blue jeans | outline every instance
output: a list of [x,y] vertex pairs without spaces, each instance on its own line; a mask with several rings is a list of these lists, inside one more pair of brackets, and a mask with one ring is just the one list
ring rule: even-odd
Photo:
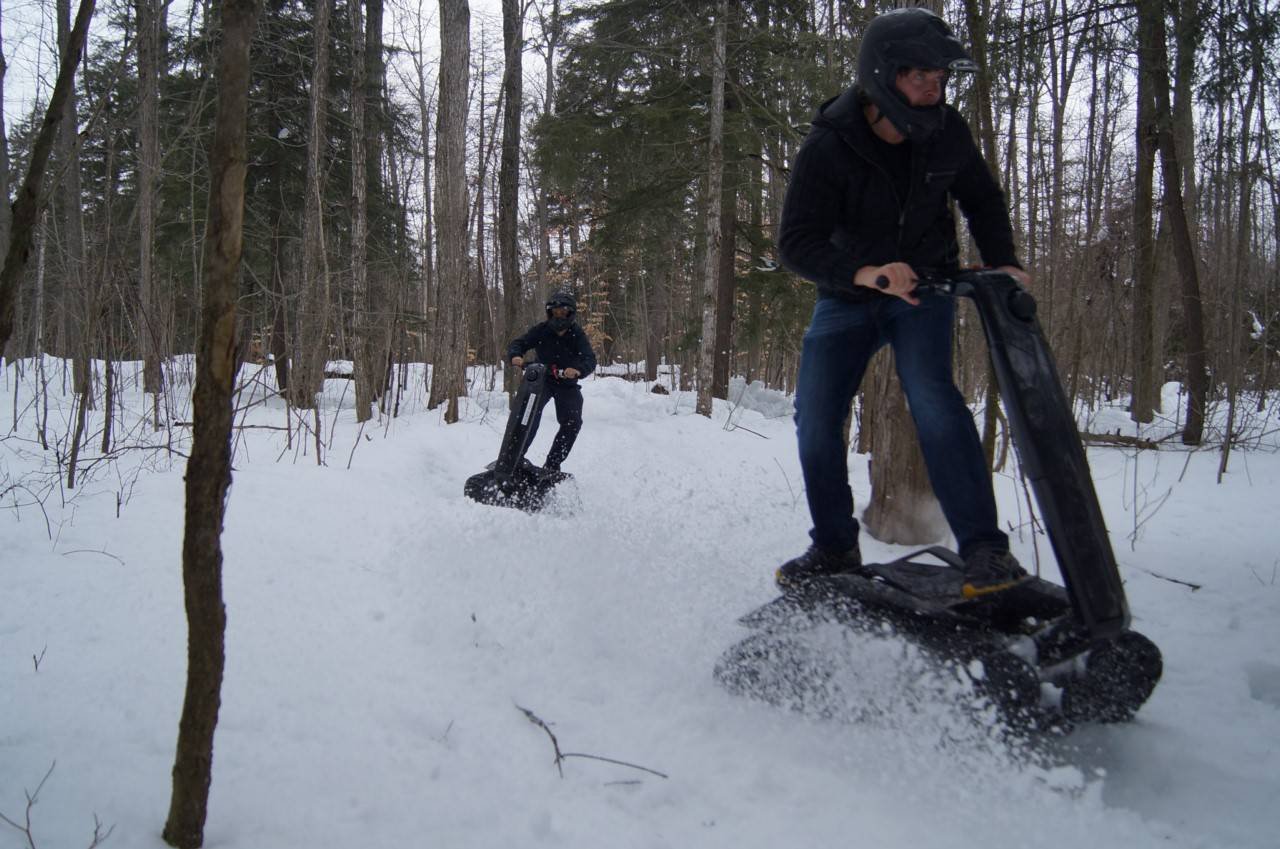
[[866,303],[851,303],[833,298],[819,298],[804,339],[795,400],[799,453],[813,527],[810,533],[816,546],[843,551],[855,545],[860,527],[853,512],[843,425],[873,354],[886,344],[892,346],[897,370],[917,431],[930,481],[963,557],[983,544],[1008,548],[1007,536],[999,529],[991,479],[972,414],[953,381],[951,346],[955,299],[940,295],[926,295],[916,307],[898,298],[881,297]]
[[558,470],[569,454],[582,426],[583,399],[580,387],[576,382],[558,382],[549,380],[547,392],[534,412],[528,432],[527,445],[533,444],[544,408],[548,402],[554,400],[556,416],[559,426],[543,466]]

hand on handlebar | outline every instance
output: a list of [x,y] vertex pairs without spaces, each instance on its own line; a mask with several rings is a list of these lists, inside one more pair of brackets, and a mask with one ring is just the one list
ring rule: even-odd
[[558,376],[568,379],[577,379],[580,375],[579,370],[570,367],[559,370]]
[[1009,275],[1021,286],[1025,288],[1030,286],[1032,279],[1031,275],[1023,269],[1016,266],[999,266],[996,270]]
[[511,357],[510,363],[515,367],[522,367],[524,363],[523,357],[519,356]]
[[914,292],[919,281],[916,273],[909,264],[902,262],[894,262],[879,266],[865,266],[859,269],[855,276],[855,285],[878,289],[886,294],[898,297],[914,305],[920,303]]

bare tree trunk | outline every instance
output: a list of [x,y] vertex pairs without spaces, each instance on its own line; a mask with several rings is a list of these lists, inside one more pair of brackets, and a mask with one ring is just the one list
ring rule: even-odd
[[277,389],[282,394],[288,393],[290,386],[288,331],[288,303],[286,275],[292,273],[285,270],[293,268],[297,250],[283,236],[283,222],[286,213],[283,207],[276,218],[272,231],[271,279],[269,289],[271,296],[271,322],[267,347],[272,357]]
[[[434,235],[432,178],[433,164],[430,141],[432,132],[431,127],[430,103],[433,98],[427,87],[425,62],[426,46],[422,39],[423,31],[419,24],[417,50],[413,51],[412,56],[416,74],[420,141],[423,159],[422,181],[424,206],[421,250],[423,255],[421,310],[425,326],[430,329],[433,325],[432,315],[435,308],[435,288],[436,284],[435,261],[436,256]],[[419,0],[417,17],[420,24],[424,14],[422,6],[423,0]]]
[[376,378],[370,360],[370,331],[368,273],[368,169],[366,141],[366,39],[361,0],[353,0],[348,4],[352,43],[351,122],[352,164],[350,212],[352,219],[350,270],[352,277],[352,334],[351,349],[356,395],[355,410],[357,423],[371,420]]
[[894,544],[921,544],[939,541],[947,535],[947,524],[932,489],[912,418],[894,369],[892,352],[887,349],[877,356],[869,372],[864,393],[868,407],[874,411],[870,416],[863,415],[863,424],[870,433],[870,496],[863,514],[863,526],[876,540]]
[[[1065,316],[1059,317],[1056,303],[1065,275],[1067,254],[1064,203],[1066,193],[1065,178],[1066,162],[1065,125],[1075,74],[1082,51],[1078,47],[1079,41],[1068,27],[1062,26],[1060,35],[1051,34],[1047,39],[1050,57],[1049,65],[1049,89],[1051,102],[1049,200],[1049,232],[1048,261],[1044,279],[1047,301],[1038,312],[1051,344],[1065,350],[1054,336],[1054,325],[1069,331],[1072,327],[1072,312],[1069,306]],[[1055,5],[1067,5],[1061,0],[1045,0],[1045,15],[1052,19]],[[1082,25],[1087,29],[1092,23],[1092,9],[1086,8]],[[1073,296],[1067,291],[1062,294],[1070,302]]]
[[[63,105],[64,113],[57,142],[58,155],[61,177],[57,187],[60,204],[58,219],[64,237],[61,241],[61,300],[59,306],[61,353],[73,360],[74,390],[79,397],[79,403],[91,403],[88,353],[86,346],[88,298],[84,265],[85,254],[84,215],[82,207],[77,93],[74,78]],[[59,53],[64,61],[68,58],[77,63],[82,59],[83,44],[79,51],[73,50],[69,39],[72,28],[70,0],[56,0]],[[73,445],[70,453],[75,454],[77,446]]]
[[[1274,141],[1269,135],[1264,135],[1261,143],[1265,154],[1265,169],[1263,180],[1270,193],[1273,247],[1273,256],[1280,256],[1280,180],[1275,164],[1273,151]],[[1264,326],[1259,339],[1262,361],[1260,369],[1256,412],[1264,412],[1269,399],[1271,382],[1271,362],[1273,358],[1273,322],[1267,322]],[[1269,285],[1264,284],[1262,292],[1262,307],[1264,315],[1271,315],[1272,292],[1280,291],[1280,264],[1273,264],[1271,272],[1272,279]],[[1260,123],[1267,127],[1266,98],[1262,98],[1260,106]]]
[[1241,308],[1241,294],[1248,280],[1248,259],[1252,224],[1253,178],[1256,171],[1251,154],[1251,136],[1253,132],[1254,110],[1259,97],[1264,77],[1263,60],[1257,45],[1252,45],[1250,59],[1251,77],[1240,127],[1240,157],[1238,169],[1240,176],[1237,234],[1229,309],[1227,311],[1227,357],[1226,382],[1228,411],[1218,473],[1219,483],[1226,471],[1235,435],[1236,408],[1241,378],[1241,369],[1239,343],[1240,329],[1245,317]]
[[[92,382],[89,344],[90,300],[85,263],[86,250],[78,125],[77,92],[74,78],[63,106],[64,114],[59,131],[57,146],[62,174],[57,188],[61,206],[58,218],[65,237],[62,244],[60,323],[63,355],[71,357],[77,422],[73,429],[67,456],[66,486],[74,490],[81,444],[84,436],[87,412],[92,405]],[[70,58],[78,64],[82,59],[83,47],[77,53],[70,39],[72,28],[70,0],[57,0],[57,23],[59,51],[63,59]]]
[[389,379],[393,328],[399,317],[398,298],[393,296],[390,287],[392,249],[387,239],[394,227],[391,212],[396,195],[384,182],[383,162],[385,157],[384,138],[389,129],[385,94],[387,83],[383,36],[384,22],[384,0],[365,0],[365,143],[365,163],[366,229],[370,243],[364,253],[367,270],[365,313],[367,326],[363,351],[369,376],[371,404],[382,398]]
[[1202,299],[1192,237],[1181,188],[1181,167],[1173,134],[1168,81],[1168,64],[1163,6],[1159,0],[1140,0],[1138,5],[1139,23],[1138,60],[1150,68],[1154,82],[1155,120],[1158,128],[1157,143],[1160,152],[1164,207],[1170,226],[1173,251],[1181,280],[1185,328],[1187,404],[1182,440],[1184,444],[1197,445],[1202,442],[1208,382]]
[[438,232],[440,287],[433,345],[433,373],[428,403],[430,408],[447,403],[444,421],[455,424],[460,418],[459,398],[466,394],[467,323],[466,319],[468,212],[465,147],[470,46],[470,9],[468,0],[440,0],[440,35],[441,39],[440,94],[437,127],[436,164],[436,216]]
[[[502,339],[513,339],[519,332],[522,285],[519,263],[518,230],[520,127],[523,102],[522,86],[523,20],[520,0],[502,0],[504,55],[502,136],[498,186],[497,240],[503,303]],[[515,370],[508,370],[507,389],[514,390]]]
[[[12,226],[12,208],[8,202],[10,196],[10,158],[4,106],[5,82],[7,67],[3,47],[2,23],[0,23],[0,197],[6,202],[0,203],[0,272],[2,272],[4,259],[7,254]],[[4,356],[4,344],[0,341],[0,359]],[[0,5],[0,22],[3,18],[2,3]]]
[[1193,90],[1200,72],[1196,65],[1196,59],[1200,26],[1200,2],[1196,0],[1177,0],[1174,39],[1176,49],[1173,100],[1172,105],[1174,134],[1182,165],[1182,183],[1187,204],[1187,215],[1193,229],[1197,229],[1199,221],[1194,150],[1195,136],[1194,115],[1195,107]]
[[[4,35],[3,26],[0,26],[0,197],[4,197],[5,203],[0,205],[0,257],[9,253],[9,234],[13,227],[13,207],[9,205],[9,131],[5,129],[4,106],[4,88],[5,74],[10,68],[4,57]],[[4,357],[4,346],[0,343],[0,357]],[[0,18],[4,17],[3,5],[0,5]]]
[[26,176],[12,207],[12,228],[3,267],[0,271],[0,354],[4,351],[13,331],[14,309],[19,281],[28,261],[44,197],[41,190],[49,155],[66,114],[65,105],[73,90],[75,72],[95,5],[95,0],[82,0],[64,52],[60,58],[59,71],[42,124],[32,147]]
[[[1155,69],[1148,63],[1140,62],[1138,69],[1137,96],[1137,159],[1135,167],[1134,228],[1134,270],[1132,355],[1133,365],[1130,418],[1137,423],[1151,423],[1158,404],[1159,385],[1156,377],[1154,324],[1156,276],[1155,249],[1153,238],[1153,197],[1157,131],[1155,114],[1154,79]],[[1140,20],[1140,28],[1147,25]],[[1149,33],[1139,39],[1150,38]]]
[[222,49],[218,69],[218,99],[213,141],[209,156],[210,188],[203,256],[204,299],[193,396],[194,419],[193,442],[187,469],[183,558],[184,597],[188,626],[188,671],[173,772],[173,794],[162,838],[172,846],[189,849],[201,846],[212,777],[213,746],[225,660],[224,643],[226,616],[222,595],[221,539],[227,490],[231,481],[231,434],[236,363],[236,311],[242,239],[250,54],[250,46],[258,12],[257,0],[222,0]]
[[735,243],[737,224],[737,190],[731,186],[723,190],[720,220],[721,235],[717,276],[716,314],[712,379],[712,396],[724,400],[728,399],[728,388],[732,370],[732,359],[734,351],[735,305],[736,286],[735,271]]
[[478,98],[477,171],[475,183],[476,189],[473,202],[476,252],[471,305],[466,312],[473,322],[468,328],[468,339],[475,349],[475,362],[492,363],[498,361],[493,337],[495,326],[501,323],[492,302],[487,282],[486,231],[486,190],[492,137],[486,125],[487,104],[486,97],[486,85],[487,73],[485,52],[482,48],[479,52],[478,85]]
[[719,0],[715,14],[709,129],[708,169],[706,198],[707,206],[706,246],[703,270],[701,338],[698,366],[696,413],[710,417],[713,407],[712,381],[716,326],[716,295],[722,239],[721,225],[722,185],[724,165],[723,132],[726,49],[726,18],[728,14],[727,0]]
[[[544,79],[543,116],[548,117],[555,113],[555,59],[565,28],[561,16],[561,0],[552,0],[549,14],[543,16],[541,6],[537,8],[545,41],[542,46],[544,53]],[[533,300],[535,304],[542,303],[550,293],[551,226],[550,215],[551,198],[545,184],[545,178],[540,178],[537,194],[537,242],[538,246],[536,268],[537,274],[536,289]]]
[[669,298],[671,271],[671,252],[664,237],[660,237],[660,244],[651,273],[644,276],[645,284],[644,292],[645,358],[645,380],[650,381],[659,380],[659,366],[662,358]]
[[328,345],[329,285],[324,236],[323,203],[326,172],[327,90],[329,73],[331,0],[316,0],[314,25],[314,53],[310,90],[307,163],[302,235],[302,256],[299,299],[300,304],[289,385],[292,404],[305,409],[314,408],[323,387],[324,367]]
[[156,213],[155,203],[159,163],[159,70],[162,63],[160,31],[167,5],[156,0],[137,0],[137,55],[139,86],[139,145],[138,178],[139,262],[140,338],[144,368],[144,392],[158,394],[163,390],[159,352],[160,334],[155,307],[154,252]]

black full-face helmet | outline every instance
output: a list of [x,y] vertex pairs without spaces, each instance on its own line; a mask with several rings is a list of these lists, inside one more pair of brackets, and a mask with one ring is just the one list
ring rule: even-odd
[[877,16],[868,25],[862,40],[858,61],[858,83],[879,110],[904,136],[913,141],[926,141],[941,128],[945,115],[941,100],[936,106],[913,107],[896,87],[897,73],[906,68],[941,69],[949,72],[974,71],[977,67],[947,24],[935,14],[922,7],[896,9]]
[[[545,309],[548,320],[556,331],[564,330],[573,322],[577,307],[576,299],[570,291],[561,290],[554,293],[548,298],[545,304]],[[553,316],[553,310],[559,307],[568,309],[568,315],[564,317]]]

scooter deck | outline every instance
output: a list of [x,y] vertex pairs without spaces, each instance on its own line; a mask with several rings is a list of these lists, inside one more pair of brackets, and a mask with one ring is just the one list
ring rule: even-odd
[[863,611],[850,612],[848,604],[873,608],[913,625],[939,624],[946,630],[958,625],[995,630],[1020,630],[1027,619],[1046,621],[1066,614],[1071,608],[1065,588],[1031,575],[1003,590],[976,598],[965,597],[960,557],[948,549],[936,546],[919,550],[894,561],[865,564],[858,570],[810,579],[795,587],[787,588],[780,598],[742,617],[739,622],[752,628],[769,627],[777,618],[777,608],[815,612],[829,609],[855,616],[863,616]]

